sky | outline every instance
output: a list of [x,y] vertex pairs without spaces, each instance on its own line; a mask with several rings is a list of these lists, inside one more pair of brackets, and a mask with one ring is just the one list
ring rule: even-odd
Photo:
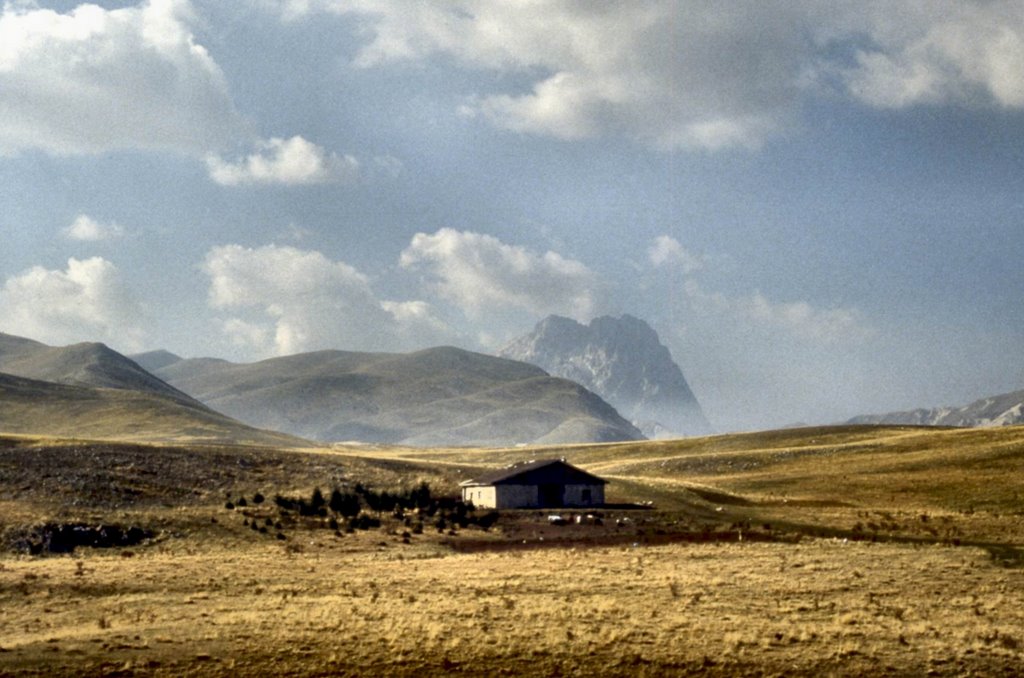
[[418,0],[157,0],[91,4],[13,0],[0,9],[0,330],[55,345],[98,340],[124,353],[164,348],[185,357],[216,356],[244,362],[311,350],[405,351],[445,344],[492,353],[551,313],[586,321],[600,315],[630,313],[651,323],[671,352],[717,431],[837,422],[862,413],[958,404],[1024,386],[1024,5],[1017,0],[746,1]]

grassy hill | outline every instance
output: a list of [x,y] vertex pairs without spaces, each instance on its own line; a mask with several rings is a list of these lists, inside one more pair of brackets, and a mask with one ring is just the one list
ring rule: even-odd
[[601,399],[573,382],[548,376],[541,368],[449,347],[442,347],[406,354],[366,353],[320,351],[241,365],[213,359],[182,360],[154,368],[157,375],[211,407],[253,425],[324,441],[353,440],[414,445],[506,445],[535,442],[554,443],[640,439],[642,435]]
[[53,347],[28,339],[0,333],[0,372],[26,378],[63,384],[130,390],[158,394],[192,407],[203,407],[200,403],[148,372],[132,360],[100,343],[81,343],[63,347]]
[[[24,676],[146,672],[171,675],[439,675],[443,674],[634,675],[1016,675],[1024,658],[1024,594],[1019,584],[1024,558],[1020,480],[1024,465],[1024,428],[953,430],[935,428],[853,426],[798,429],[672,441],[492,449],[432,449],[353,445],[301,451],[249,446],[76,441],[0,435],[0,544],[0,603],[6,624],[0,642],[0,675]],[[409,488],[424,479],[439,493],[455,493],[460,480],[513,460],[561,456],[610,480],[609,505],[597,512],[602,520],[553,525],[544,511],[505,511],[493,529],[411,524],[423,516],[378,514],[380,529],[336,532],[326,517],[299,518],[278,508],[275,494],[310,497],[313,487]],[[70,557],[27,556],[19,545],[53,523],[147,529],[153,538],[117,548],[81,547]]]
[[143,391],[68,385],[29,379],[0,373],[0,432],[94,439],[124,439],[149,442],[210,442],[257,445],[306,446],[306,442],[287,435],[255,429],[217,413],[202,405]]
[[394,458],[432,464],[454,464],[484,470],[528,458],[560,457],[614,482],[610,487],[618,500],[637,501],[654,500],[668,507],[689,502],[698,496],[717,497],[720,502],[764,508],[806,505],[856,507],[895,506],[957,512],[981,511],[1024,512],[1024,491],[1019,482],[1024,475],[1024,427],[970,429],[902,426],[845,426],[802,428],[674,440],[483,450],[394,450],[386,453]]

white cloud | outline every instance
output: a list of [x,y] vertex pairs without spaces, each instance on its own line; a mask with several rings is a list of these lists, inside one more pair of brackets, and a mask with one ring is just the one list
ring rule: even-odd
[[276,184],[293,185],[339,183],[352,181],[358,176],[359,162],[350,155],[341,156],[335,153],[329,153],[321,147],[299,136],[294,136],[289,139],[273,138],[260,144],[260,150],[235,163],[226,162],[216,155],[208,155],[206,159],[210,177],[218,184],[229,186],[249,184]]
[[267,345],[270,339],[268,327],[248,322],[239,318],[230,318],[221,322],[221,328],[224,334],[228,336],[234,346],[246,349],[252,348],[261,349]]
[[125,229],[116,223],[101,223],[82,213],[72,223],[61,232],[65,237],[72,240],[93,242],[119,238],[125,235]]
[[53,344],[65,344],[84,341],[101,341],[127,351],[141,350],[145,334],[142,328],[143,309],[122,280],[115,265],[99,256],[83,260],[69,258],[67,270],[50,270],[37,266],[6,280],[0,291],[0,321],[3,331]]
[[429,344],[448,333],[442,322],[434,318],[428,305],[422,302],[388,302],[378,300],[371,287],[369,278],[348,264],[332,261],[319,252],[272,245],[251,249],[236,245],[214,247],[207,254],[202,270],[210,277],[209,303],[215,309],[251,313],[251,318],[232,317],[223,322],[223,328],[236,345],[248,346],[255,352],[283,355],[328,348],[359,350],[394,350]]
[[199,154],[223,144],[244,125],[232,105],[223,73],[203,46],[197,43],[188,26],[194,16],[188,0],[151,0],[135,7],[108,10],[86,3],[67,13],[8,3],[3,6],[0,21],[0,154],[36,148],[57,155],[101,152],[113,149],[166,149]]
[[670,236],[662,235],[654,239],[648,249],[648,259],[655,268],[666,267],[676,268],[687,274],[700,270],[703,266],[702,259],[686,250],[678,241]]
[[886,108],[901,108],[918,104],[964,103],[969,104],[990,103],[1016,108],[1024,107],[1024,5],[1014,0],[999,0],[991,2],[964,2],[957,0],[944,0],[924,3],[902,3],[895,9],[891,3],[873,3],[860,19],[869,23],[861,30],[870,37],[870,46],[857,50],[855,66],[844,71],[845,82],[853,95],[871,105]]
[[804,96],[837,83],[846,94],[874,106],[897,108],[921,103],[990,102],[1012,107],[1024,106],[1024,9],[1019,0],[869,0],[853,3],[801,0],[773,3],[655,0],[617,3],[546,0],[518,3],[483,0],[423,0],[412,4],[383,0],[261,0],[292,21],[319,11],[356,16],[367,39],[354,62],[364,68],[443,55],[465,68],[514,74],[515,89],[470,93],[453,114],[485,118],[500,128],[570,140],[620,135],[659,149],[755,149],[793,124]]
[[689,302],[699,311],[708,314],[724,315],[730,320],[747,326],[771,331],[781,329],[792,336],[817,343],[830,344],[861,341],[870,338],[875,333],[856,309],[838,308],[817,309],[806,301],[784,302],[771,301],[758,291],[748,295],[731,296],[718,292],[705,291],[696,281],[691,279],[684,284],[683,289]]
[[538,315],[559,313],[587,320],[594,307],[595,275],[583,264],[550,251],[539,254],[518,246],[508,245],[492,236],[444,228],[431,235],[418,232],[401,255],[401,267],[423,271],[441,295],[471,314],[499,310],[503,307],[523,309]]
[[582,3],[568,0],[522,3],[498,3],[487,0],[436,0],[400,4],[385,0],[287,0],[276,4],[287,19],[322,11],[358,15],[371,39],[356,56],[356,65],[369,68],[396,61],[423,59],[436,55],[450,56],[465,67],[518,73],[531,79],[529,91],[478,93],[459,109],[462,114],[480,114],[500,128],[572,140],[614,134],[666,149],[689,148],[757,147],[788,118],[801,74],[798,56],[806,41],[796,12],[788,6],[748,3],[738,6],[706,2]]

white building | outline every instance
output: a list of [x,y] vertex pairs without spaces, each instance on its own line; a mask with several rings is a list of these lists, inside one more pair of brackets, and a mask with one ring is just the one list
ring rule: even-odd
[[604,491],[607,481],[569,464],[562,458],[516,463],[509,467],[461,483],[463,501],[470,502],[480,508],[533,508],[594,507],[604,505]]

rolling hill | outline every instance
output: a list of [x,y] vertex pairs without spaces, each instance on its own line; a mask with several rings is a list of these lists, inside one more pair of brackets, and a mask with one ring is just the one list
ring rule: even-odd
[[423,446],[438,445],[497,445],[636,440],[643,435],[599,397],[574,382],[551,376],[536,366],[449,347],[440,347],[406,354],[323,351],[280,357],[253,363],[233,363],[216,359],[187,359],[168,362],[166,351],[137,356],[164,380],[220,412],[256,426],[323,441],[359,441]]
[[136,391],[163,396],[189,407],[206,409],[201,403],[156,377],[132,360],[100,343],[81,343],[63,347],[52,347],[30,339],[0,333],[0,372],[24,378],[61,384]]
[[229,443],[294,447],[309,446],[308,442],[287,435],[255,429],[217,413],[200,404],[193,405],[161,394],[117,388],[102,388],[54,383],[0,373],[0,431],[6,433],[91,439],[111,439],[150,442]]

